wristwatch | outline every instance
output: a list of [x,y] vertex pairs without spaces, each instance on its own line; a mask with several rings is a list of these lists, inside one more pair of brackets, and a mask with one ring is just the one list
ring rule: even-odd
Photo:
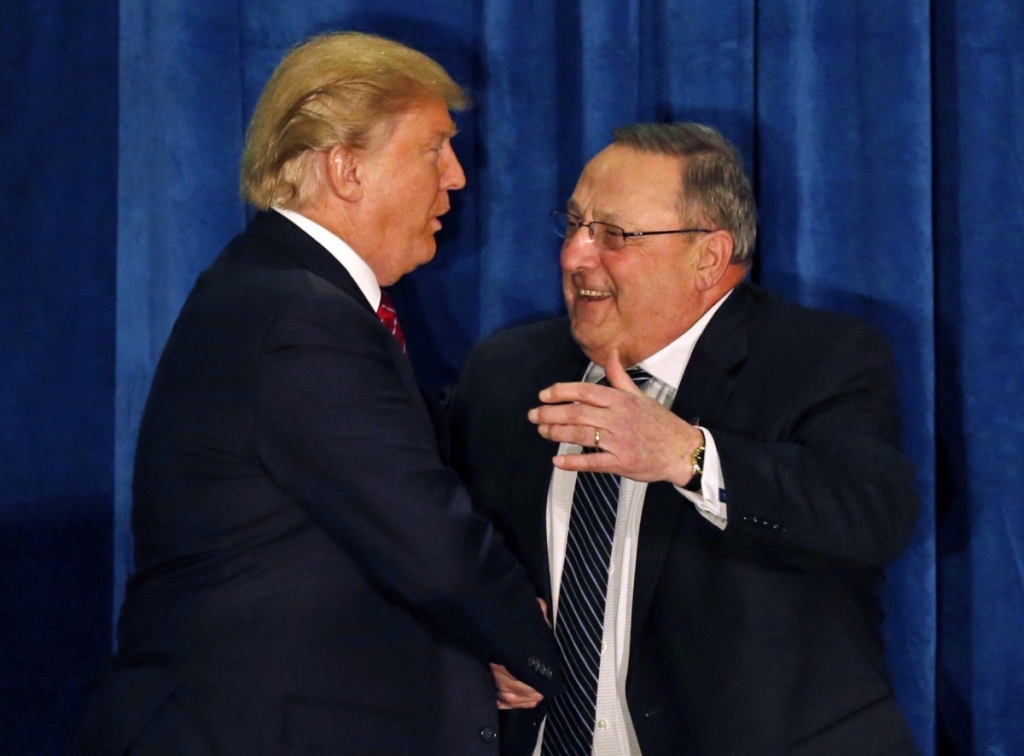
[[703,467],[706,447],[703,443],[691,453],[690,459],[692,467],[692,477],[682,489],[696,493],[701,491]]

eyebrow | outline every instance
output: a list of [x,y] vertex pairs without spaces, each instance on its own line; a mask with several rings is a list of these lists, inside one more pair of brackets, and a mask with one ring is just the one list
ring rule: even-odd
[[[620,216],[614,213],[599,213],[595,215],[595,220],[598,222],[621,227],[623,220]],[[578,204],[574,199],[570,198],[567,204],[567,211],[582,218],[582,212]]]
[[449,141],[459,133],[458,128],[453,125],[449,128],[439,128],[427,139],[423,143],[423,148],[431,150],[438,149],[447,141]]

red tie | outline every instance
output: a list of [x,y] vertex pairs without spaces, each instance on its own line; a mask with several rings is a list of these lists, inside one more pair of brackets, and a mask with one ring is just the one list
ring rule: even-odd
[[401,347],[403,352],[407,354],[405,339],[393,302],[387,293],[382,290],[380,303],[377,311],[377,315],[380,320],[396,339]]

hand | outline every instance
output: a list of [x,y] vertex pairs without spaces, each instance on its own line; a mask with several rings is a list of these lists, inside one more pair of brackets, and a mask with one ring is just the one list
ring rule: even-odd
[[572,443],[591,447],[595,446],[595,431],[600,430],[600,453],[560,455],[553,458],[555,466],[565,470],[607,472],[640,481],[667,481],[682,487],[692,478],[691,453],[704,443],[703,432],[687,423],[638,389],[622,367],[617,351],[613,350],[605,367],[610,387],[582,382],[554,384],[540,392],[539,399],[546,404],[529,411],[528,416],[543,437],[554,441]]
[[530,686],[513,677],[503,665],[492,663],[490,665],[495,682],[497,694],[497,707],[501,710],[535,708],[539,702],[544,699],[542,695]]

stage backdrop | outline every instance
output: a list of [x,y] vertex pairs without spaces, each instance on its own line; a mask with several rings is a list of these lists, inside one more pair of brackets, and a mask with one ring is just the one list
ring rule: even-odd
[[907,448],[917,464],[923,509],[914,543],[888,573],[886,635],[898,693],[923,754],[1024,754],[1024,524],[1021,479],[1024,342],[1018,282],[1024,278],[1024,8],[1019,0],[428,0],[228,0],[101,3],[37,0],[6,8],[0,31],[0,193],[8,220],[0,223],[3,370],[0,385],[0,549],[1,585],[0,754],[62,754],[91,675],[112,642],[112,626],[130,568],[130,470],[136,431],[151,375],[174,317],[197,275],[247,219],[236,183],[244,129],[262,85],[288,47],[320,31],[351,29],[382,33],[435,56],[472,94],[476,107],[456,118],[461,131],[454,143],[469,178],[444,226],[437,259],[394,287],[415,367],[426,385],[438,389],[453,380],[470,346],[498,328],[561,312],[557,241],[546,214],[563,206],[585,161],[609,141],[612,127],[640,120],[694,120],[714,124],[739,146],[756,185],[761,217],[755,279],[801,302],[859,314],[887,331],[899,355]]

